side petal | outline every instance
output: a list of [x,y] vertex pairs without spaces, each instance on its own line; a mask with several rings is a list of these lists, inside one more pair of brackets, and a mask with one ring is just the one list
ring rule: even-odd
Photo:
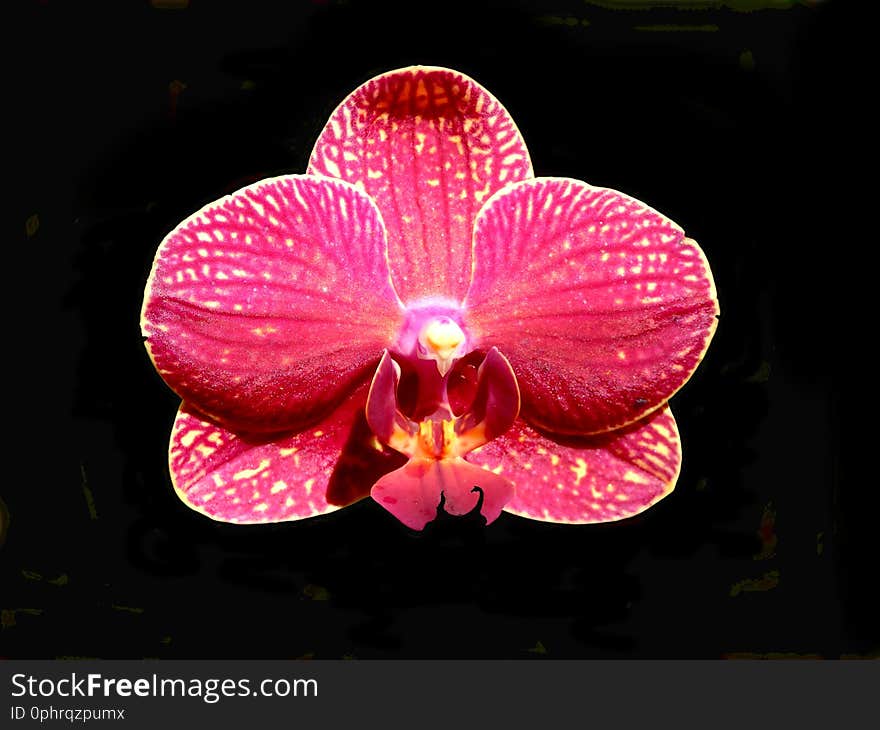
[[373,432],[381,442],[390,445],[394,450],[411,457],[416,452],[419,429],[418,425],[407,418],[398,408],[397,390],[400,378],[400,367],[385,350],[375,373],[368,393],[365,411],[367,422]]
[[613,521],[632,516],[648,508],[673,490],[678,476],[681,462],[681,446],[675,421],[669,408],[665,406],[638,423],[615,432],[589,437],[550,437],[536,431],[520,420],[505,434],[468,455],[467,460],[506,478],[515,486],[515,495],[504,511],[537,520],[575,524]]
[[487,354],[477,373],[477,382],[475,396],[469,410],[455,420],[456,445],[458,454],[463,455],[507,431],[516,420],[520,406],[520,395],[515,375],[509,362],[494,346]]
[[488,91],[468,77],[449,69],[415,66],[381,74],[356,89],[337,107],[316,143],[307,171],[341,179],[363,188],[379,204],[388,232],[389,254],[394,284],[403,302],[426,296],[441,295],[460,301],[467,289],[471,273],[471,239],[473,222],[482,204],[498,189],[510,182],[533,177],[529,153],[510,115]]
[[714,332],[719,309],[712,275],[702,250],[676,224],[639,201],[618,192],[567,179],[542,178],[513,185],[490,200],[477,217],[474,236],[474,278],[466,299],[469,321],[482,346],[496,345],[508,356],[516,374],[523,398],[522,417],[530,423],[557,433],[598,433],[631,423],[660,406],[686,382],[703,357]]
[[513,495],[513,486],[508,480],[470,464],[460,458],[438,460],[428,459],[412,459],[405,466],[384,476],[372,487],[371,494],[373,499],[409,527],[416,530],[422,530],[426,524],[435,518],[442,499],[444,510],[450,514],[459,516],[470,513],[480,502],[482,491],[481,513],[488,524],[497,519],[505,505]]
[[269,432],[301,426],[324,414],[372,365],[397,332],[402,318],[401,306],[390,283],[383,225],[375,203],[348,183],[310,176],[295,175],[264,180],[214,202],[185,220],[165,238],[158,251],[146,289],[141,324],[148,350],[161,376],[186,401],[234,430]]
[[295,520],[327,513],[368,495],[372,483],[383,474],[400,466],[405,460],[397,454],[383,448],[361,423],[366,388],[362,387],[321,422],[299,433],[272,438],[232,433],[183,403],[180,408],[172,432],[169,458],[172,481],[179,496],[187,505],[215,520],[245,524]]

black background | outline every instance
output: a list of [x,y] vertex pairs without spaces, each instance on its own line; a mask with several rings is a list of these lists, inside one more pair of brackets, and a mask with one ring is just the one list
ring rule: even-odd
[[[847,143],[840,119],[850,113],[849,59],[839,37],[849,22],[836,2],[739,12],[747,3],[692,3],[697,9],[620,10],[585,2],[445,3],[307,2],[192,2],[184,9],[161,9],[148,2],[86,3],[28,2],[9,71],[24,87],[11,96],[10,116],[22,129],[9,141],[16,164],[12,249],[22,260],[7,267],[7,420],[19,438],[7,443],[8,476],[0,489],[12,520],[0,558],[0,657],[321,658],[681,658],[792,654],[831,657],[868,654],[877,649],[874,548],[857,481],[843,463],[841,363],[846,341],[836,319],[843,267],[830,187]],[[507,106],[528,143],[537,174],[573,177],[627,192],[667,214],[703,245],[713,269],[722,306],[721,324],[704,364],[673,402],[685,450],[677,491],[643,515],[617,524],[572,527],[538,523],[505,515],[487,529],[468,519],[441,521],[414,535],[369,500],[317,519],[255,528],[217,524],[186,508],[172,492],[165,452],[178,401],[156,375],[142,346],[138,320],[144,284],[158,243],[175,224],[202,205],[261,177],[305,170],[311,146],[336,103],[376,73],[415,63],[450,66],[476,78]]]

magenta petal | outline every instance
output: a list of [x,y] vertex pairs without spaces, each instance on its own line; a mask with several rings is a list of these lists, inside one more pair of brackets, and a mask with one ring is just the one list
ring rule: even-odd
[[366,82],[347,97],[334,112],[313,149],[308,172],[339,178],[363,188],[379,205],[387,230],[394,285],[404,301],[437,294],[461,300],[470,282],[472,224],[482,204],[504,184],[533,177],[528,151],[510,115],[490,93],[470,78],[452,70],[432,67],[411,67],[385,73]]
[[274,438],[235,434],[203,416],[186,404],[181,405],[172,433],[170,449],[170,469],[176,492],[188,506],[216,520],[240,523],[256,523],[294,520],[321,514],[338,508],[327,499],[328,489],[343,453],[350,444],[352,428],[363,409],[365,388],[361,387],[321,422],[300,433]]
[[274,431],[301,426],[319,417],[372,367],[383,348],[391,342],[402,320],[401,306],[390,283],[383,225],[374,203],[354,186],[324,178],[292,175],[259,182],[209,205],[187,219],[166,237],[157,253],[145,295],[141,324],[147,347],[160,374],[183,399],[237,431]]
[[445,511],[453,515],[463,515],[469,513],[478,505],[481,490],[483,495],[481,514],[486,518],[487,524],[498,518],[505,504],[513,497],[513,488],[508,480],[472,465],[459,458],[438,460],[426,459],[413,459],[401,468],[384,476],[373,486],[371,494],[374,499],[402,522],[413,529],[420,530],[430,521],[434,519],[443,495]]
[[568,523],[589,523],[613,521],[628,517],[647,509],[674,489],[681,462],[681,448],[676,424],[669,408],[665,406],[638,422],[617,431],[590,437],[552,437],[539,433],[520,420],[505,434],[468,455],[468,460],[507,478],[515,486],[515,496],[505,508],[507,512],[537,520]]
[[411,456],[415,453],[419,427],[403,415],[398,408],[397,391],[400,375],[400,368],[392,359],[389,353],[385,350],[374,375],[367,398],[366,411],[366,420],[373,432],[382,443],[387,444],[399,452]]
[[496,345],[510,358],[523,398],[522,417],[530,423],[558,433],[598,433],[630,423],[661,405],[686,382],[703,357],[715,329],[718,305],[711,272],[702,251],[677,225],[640,202],[618,192],[567,179],[543,178],[519,183],[498,194],[482,209],[474,226],[474,278],[466,299],[469,321],[482,345]]

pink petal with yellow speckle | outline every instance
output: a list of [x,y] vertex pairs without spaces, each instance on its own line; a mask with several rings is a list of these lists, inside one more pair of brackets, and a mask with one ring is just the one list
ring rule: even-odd
[[508,432],[467,456],[469,461],[505,478],[514,485],[515,495],[505,508],[507,512],[538,520],[567,523],[589,523],[613,521],[632,516],[648,508],[673,490],[681,465],[681,448],[676,424],[669,407],[663,407],[637,423],[617,431],[590,437],[550,437],[536,431],[520,420]]
[[373,480],[405,463],[404,458],[379,444],[362,421],[366,387],[362,386],[322,421],[299,433],[277,437],[234,434],[185,405],[181,406],[173,429],[170,448],[170,469],[175,488],[182,500],[194,509],[216,520],[239,523],[258,523],[294,520],[323,514],[368,495]]
[[712,275],[702,251],[676,224],[642,203],[619,192],[560,178],[540,178],[511,186],[491,199],[476,218],[474,241],[474,279],[465,301],[471,326],[484,347],[495,345],[509,358],[522,392],[522,417],[531,424],[562,434],[598,433],[631,423],[660,406],[686,382],[704,355],[715,329],[718,306]]
[[385,73],[366,82],[347,97],[334,112],[315,145],[307,171],[334,177],[359,185],[376,200],[388,230],[389,253],[395,288],[404,301],[437,294],[460,300],[466,292],[471,274],[471,239],[473,222],[482,204],[504,184],[533,177],[527,149],[510,115],[490,93],[470,78],[452,70],[432,67],[411,67]]
[[394,338],[402,318],[401,306],[391,285],[387,262],[384,230],[379,212],[370,198],[347,183],[313,176],[295,175],[263,180],[203,208],[172,231],[160,246],[147,287],[142,316],[142,329],[149,352],[160,374],[183,399],[236,431],[267,432],[302,426],[322,416],[357,380],[368,377],[384,347]]

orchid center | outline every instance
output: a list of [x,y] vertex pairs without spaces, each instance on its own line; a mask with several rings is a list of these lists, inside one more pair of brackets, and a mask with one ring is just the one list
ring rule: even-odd
[[467,331],[459,304],[436,298],[429,298],[408,304],[405,322],[396,341],[395,351],[398,356],[409,360],[415,364],[426,361],[433,361],[441,378],[445,377],[456,361],[474,349],[474,344]]
[[458,324],[448,317],[439,317],[428,322],[422,330],[418,338],[419,346],[418,355],[420,359],[433,359],[436,363],[438,369],[441,376],[445,376],[452,366],[453,362],[464,354],[463,349],[466,340],[464,332]]

